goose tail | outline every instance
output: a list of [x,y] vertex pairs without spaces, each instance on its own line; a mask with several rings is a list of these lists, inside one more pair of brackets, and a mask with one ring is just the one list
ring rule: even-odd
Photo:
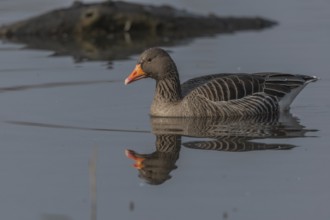
[[308,84],[315,81],[319,80],[319,78],[315,76],[311,76],[301,75],[301,77],[304,81],[302,85],[295,87],[297,88],[292,88],[290,92],[289,92],[280,99],[279,102],[280,111],[288,111],[290,108],[291,103],[293,102],[296,97],[303,89]]

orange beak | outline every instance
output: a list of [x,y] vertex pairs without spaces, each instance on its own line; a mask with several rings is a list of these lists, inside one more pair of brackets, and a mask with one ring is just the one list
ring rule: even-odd
[[144,158],[138,157],[135,153],[134,151],[130,150],[125,150],[125,155],[129,158],[135,161],[135,164],[132,166],[135,167],[137,169],[142,169],[144,167],[143,162],[146,159]]
[[130,83],[147,77],[145,73],[142,69],[140,64],[137,64],[135,67],[135,68],[132,72],[125,80],[125,85],[129,84]]

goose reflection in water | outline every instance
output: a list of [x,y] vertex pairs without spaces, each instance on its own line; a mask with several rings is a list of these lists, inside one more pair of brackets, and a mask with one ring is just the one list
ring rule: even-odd
[[[156,137],[156,149],[153,153],[147,154],[142,154],[132,150],[126,150],[125,153],[127,157],[134,160],[134,166],[139,172],[139,177],[145,180],[148,184],[157,185],[161,184],[171,178],[170,172],[178,167],[175,164],[179,157],[181,146],[192,149],[220,151],[240,152],[264,150],[289,150],[297,146],[291,144],[281,143],[265,143],[260,140],[265,139],[283,139],[284,141],[288,138],[306,137],[306,132],[313,132],[318,131],[313,129],[307,129],[299,123],[299,119],[288,112],[274,115],[264,115],[255,117],[223,119],[215,118],[151,118],[152,132]],[[204,138],[197,141],[190,141],[182,143],[181,138],[182,136],[198,138]],[[258,142],[254,142],[253,140],[258,140]]]

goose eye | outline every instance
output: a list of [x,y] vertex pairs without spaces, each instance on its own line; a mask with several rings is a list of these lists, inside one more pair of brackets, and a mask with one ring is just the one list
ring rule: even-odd
[[148,58],[147,61],[149,63],[153,60],[150,58]]

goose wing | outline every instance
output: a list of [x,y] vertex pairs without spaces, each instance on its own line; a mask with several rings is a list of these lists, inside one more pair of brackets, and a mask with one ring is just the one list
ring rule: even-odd
[[291,97],[293,100],[303,87],[309,83],[317,80],[317,77],[311,76],[283,73],[263,72],[265,73],[243,74],[245,73],[237,74],[218,74],[203,76],[191,79],[181,85],[183,97],[193,95],[197,95],[202,96],[212,101],[226,101],[244,98],[244,97],[258,93],[264,93],[270,96],[276,97],[280,100],[283,98]]
[[265,85],[265,77],[257,75],[247,74],[214,74],[191,79],[181,85],[182,93],[183,97],[190,96],[202,96],[207,99],[211,101],[227,101],[231,100],[240,99],[253,94],[263,92]]

